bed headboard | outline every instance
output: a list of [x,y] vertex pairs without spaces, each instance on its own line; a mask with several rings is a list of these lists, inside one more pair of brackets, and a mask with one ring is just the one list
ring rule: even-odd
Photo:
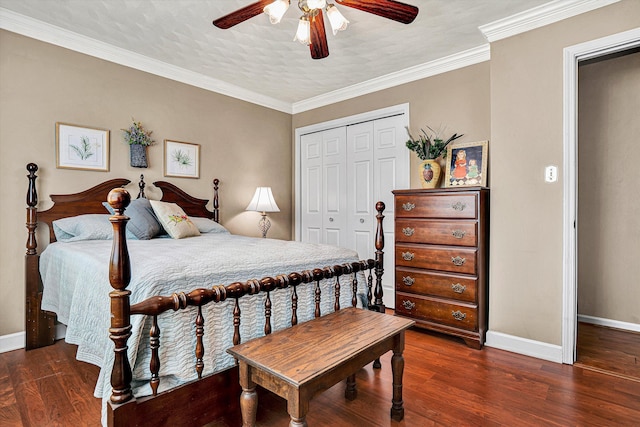
[[38,201],[35,183],[38,167],[34,162],[27,165],[29,183],[29,187],[27,195],[28,215],[27,224],[31,223],[30,219],[45,223],[49,226],[50,242],[55,242],[55,236],[53,231],[52,222],[58,219],[84,214],[105,214],[106,210],[102,203],[107,200],[108,193],[114,188],[123,187],[130,183],[130,180],[121,178],[111,179],[79,193],[59,195],[51,195],[50,197],[53,202],[53,206],[47,210],[35,212]]
[[[107,195],[112,189],[128,185],[132,181],[122,178],[111,179],[81,192],[72,194],[52,195],[50,197],[54,204],[51,208],[43,211],[37,211],[38,196],[35,183],[37,176],[38,166],[31,162],[27,166],[29,184],[26,201],[27,205],[27,227],[29,231],[29,238],[27,244],[27,253],[32,254],[36,253],[35,229],[38,222],[46,223],[49,228],[49,242],[56,242],[52,222],[58,219],[84,214],[107,214],[106,210],[102,203],[107,200]],[[199,199],[188,194],[173,184],[165,181],[158,181],[153,184],[162,190],[162,201],[176,203],[184,210],[187,215],[210,218],[219,223],[219,179],[213,179],[214,190],[213,211],[207,209],[208,199]],[[138,198],[145,197],[144,191],[145,187],[144,176],[140,175]]]
[[186,193],[171,183],[164,181],[157,181],[152,184],[161,189],[162,193],[161,201],[171,202],[179,205],[188,216],[205,217],[211,219],[219,223],[219,205],[218,192],[219,180],[214,178],[213,182],[214,188],[213,211],[209,211],[206,206],[210,200],[196,198]]

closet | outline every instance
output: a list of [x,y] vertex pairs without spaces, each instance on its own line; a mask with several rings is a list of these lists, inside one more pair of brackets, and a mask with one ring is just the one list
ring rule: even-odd
[[409,188],[409,152],[405,147],[408,112],[383,115],[365,120],[361,117],[355,116],[302,129],[296,130],[299,166],[296,176],[296,186],[299,191],[296,204],[297,216],[296,238],[304,242],[330,244],[357,250],[360,259],[372,258],[375,252],[374,243],[375,223],[375,203],[380,200],[386,204],[385,214],[385,270],[383,283],[386,306],[393,307],[393,285],[394,281],[393,254],[394,231],[393,227],[394,207],[392,190]]

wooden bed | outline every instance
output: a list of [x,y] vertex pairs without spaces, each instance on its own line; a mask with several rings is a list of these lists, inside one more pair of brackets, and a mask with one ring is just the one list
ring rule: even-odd
[[[125,209],[132,199],[123,187],[131,182],[126,179],[112,179],[79,193],[50,196],[54,204],[49,210],[37,212],[36,165],[31,162],[28,167],[26,269],[26,348],[31,349],[52,344],[55,338],[55,314],[41,310],[42,292],[36,236],[38,222],[49,225],[51,243],[55,241],[52,224],[54,220],[82,214],[105,214],[103,203],[106,199],[117,213],[110,218],[114,232],[109,270],[109,280],[113,289],[110,294],[111,308],[111,326],[108,337],[115,343],[114,365],[111,374],[112,392],[107,410],[108,424],[117,426],[132,425],[202,425],[217,419],[238,407],[240,391],[237,366],[211,375],[202,375],[203,337],[205,328],[201,313],[204,304],[236,299],[233,317],[233,345],[241,342],[240,329],[241,315],[238,302],[243,296],[266,293],[264,335],[271,332],[271,307],[269,293],[278,289],[291,288],[292,325],[296,324],[296,289],[300,286],[317,286],[321,279],[336,278],[334,310],[339,310],[340,279],[354,278],[350,287],[352,306],[357,302],[355,272],[367,272],[367,304],[369,309],[384,312],[382,298],[383,250],[384,244],[382,224],[384,205],[381,201],[376,204],[377,213],[376,250],[375,258],[341,265],[327,266],[241,282],[196,289],[189,292],[153,297],[131,306],[129,298],[131,293],[127,288],[132,273],[125,231],[127,220]],[[164,311],[186,309],[197,310],[195,333],[197,342],[194,363],[199,379],[163,392],[157,393],[159,363],[158,354],[160,345],[156,318]],[[135,398],[131,390],[132,372],[127,355],[127,342],[131,329],[130,316],[140,314],[152,317],[154,322],[150,332],[151,362],[150,366],[152,395]],[[213,212],[207,209],[208,200],[192,197],[171,183],[160,181],[153,184],[163,192],[161,200],[176,203],[190,216],[207,217],[219,223],[218,179],[213,182]],[[320,292],[316,291],[316,317],[320,315]],[[144,197],[145,184],[141,178],[138,197]],[[375,286],[373,282],[372,270],[375,274]]]

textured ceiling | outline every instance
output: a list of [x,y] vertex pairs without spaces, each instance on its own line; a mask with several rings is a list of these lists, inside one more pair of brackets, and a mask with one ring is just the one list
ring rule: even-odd
[[347,7],[337,6],[351,23],[346,31],[340,32],[335,36],[328,30],[329,57],[319,60],[310,59],[309,48],[293,41],[300,13],[294,0],[281,23],[271,26],[266,15],[262,14],[227,30],[218,29],[210,23],[214,20],[254,1],[252,0],[1,0],[0,7],[96,40],[285,102],[294,103],[483,45],[487,43],[478,27],[546,3],[548,0],[405,0],[421,9],[413,24],[405,25]]

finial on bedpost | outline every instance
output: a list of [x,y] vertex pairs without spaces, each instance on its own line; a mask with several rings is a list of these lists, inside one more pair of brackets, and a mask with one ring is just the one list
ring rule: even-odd
[[376,214],[377,223],[375,244],[376,250],[375,257],[376,265],[375,269],[376,283],[374,294],[374,304],[377,308],[379,312],[384,312],[385,310],[383,299],[382,277],[384,270],[384,240],[383,221],[384,217],[383,212],[385,208],[385,204],[381,201],[376,203],[377,216]]
[[214,215],[213,220],[218,223],[219,223],[219,201],[218,197],[219,179],[217,179],[217,178],[213,180],[214,189],[213,206],[213,211]]
[[37,249],[37,242],[35,232],[37,225],[37,210],[36,206],[38,202],[37,192],[35,182],[37,177],[35,173],[38,171],[38,166],[34,163],[29,163],[26,167],[29,173],[28,178],[29,183],[26,197],[27,209],[27,215],[26,226],[28,230],[28,237],[26,245],[26,255],[33,255],[37,254],[36,247]]
[[144,176],[142,173],[140,176],[140,180],[138,185],[139,187],[139,192],[137,198],[146,198],[145,193],[145,187],[146,185],[144,181]]
[[130,313],[130,291],[126,289],[130,281],[131,273],[130,262],[126,240],[126,226],[129,218],[124,215],[124,211],[131,201],[131,195],[123,188],[117,188],[110,191],[107,198],[108,202],[115,211],[115,215],[110,218],[114,232],[111,256],[109,267],[109,280],[113,289],[110,293],[111,305],[111,317],[110,338],[115,344],[115,357],[111,376],[112,394],[110,398],[111,402],[115,404],[124,403],[132,398],[131,382],[132,374],[127,353],[128,348],[127,341],[131,334]]

